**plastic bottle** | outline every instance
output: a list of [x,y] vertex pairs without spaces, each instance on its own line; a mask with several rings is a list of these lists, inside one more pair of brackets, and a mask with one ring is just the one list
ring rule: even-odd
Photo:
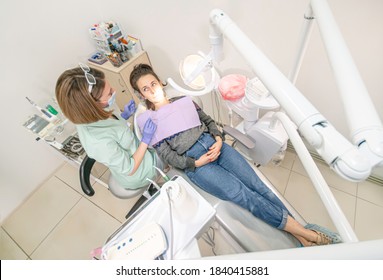
[[46,108],[51,114],[56,115],[59,113],[53,108],[55,107],[52,107],[49,103],[46,107]]

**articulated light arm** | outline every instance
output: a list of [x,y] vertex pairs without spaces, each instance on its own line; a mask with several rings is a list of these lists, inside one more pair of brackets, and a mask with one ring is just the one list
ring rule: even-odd
[[265,85],[287,114],[296,125],[302,136],[307,140],[309,144],[315,148],[322,157],[338,174],[347,179],[353,181],[360,181],[365,179],[370,175],[372,165],[369,158],[335,129],[281,72],[252,42],[222,10],[214,9],[210,15],[211,31],[215,37],[221,33],[230,41],[237,50],[247,61],[255,73]]
[[[167,81],[172,87],[178,91],[183,93],[187,95],[194,96],[201,96],[211,92],[212,91],[213,91],[216,86],[216,83],[211,83],[205,88],[201,90],[188,90],[178,85],[172,78],[168,78]],[[212,75],[217,75],[217,73],[216,72],[212,72],[215,73]],[[213,79],[217,79],[215,78],[213,77]]]

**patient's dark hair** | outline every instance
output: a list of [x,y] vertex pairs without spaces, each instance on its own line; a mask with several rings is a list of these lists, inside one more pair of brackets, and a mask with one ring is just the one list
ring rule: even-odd
[[[138,80],[143,76],[148,75],[153,75],[158,81],[162,83],[163,86],[165,86],[168,84],[161,82],[161,80],[150,65],[146,64],[139,64],[134,66],[134,68],[130,75],[130,83],[135,92],[142,101],[143,95],[140,91],[137,85]],[[145,103],[148,109],[154,110],[154,104],[149,101],[146,98]]]

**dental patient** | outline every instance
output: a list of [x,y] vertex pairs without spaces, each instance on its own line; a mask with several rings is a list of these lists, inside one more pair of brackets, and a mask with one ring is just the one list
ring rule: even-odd
[[138,116],[137,122],[141,130],[149,118],[157,125],[157,129],[150,143],[164,162],[176,168],[183,170],[190,180],[203,190],[223,200],[230,201],[248,210],[255,216],[272,226],[290,233],[298,239],[303,246],[311,246],[332,244],[341,242],[340,236],[323,227],[313,224],[302,225],[295,220],[281,201],[260,179],[247,161],[233,148],[225,143],[222,135],[212,118],[205,113],[190,97],[179,97],[168,99],[164,91],[164,85],[150,66],[145,64],[140,64],[135,67],[130,76],[130,83],[134,90],[138,92],[145,101],[148,110]]

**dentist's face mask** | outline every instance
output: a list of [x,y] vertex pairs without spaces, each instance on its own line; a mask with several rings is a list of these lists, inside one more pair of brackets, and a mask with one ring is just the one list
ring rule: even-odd
[[116,99],[116,92],[115,90],[112,94],[112,96],[108,99],[107,104],[108,102],[108,106],[106,107],[110,107],[115,103]]
[[108,100],[101,103],[103,107],[103,108],[108,110],[115,104],[116,98],[116,91],[114,91]]

